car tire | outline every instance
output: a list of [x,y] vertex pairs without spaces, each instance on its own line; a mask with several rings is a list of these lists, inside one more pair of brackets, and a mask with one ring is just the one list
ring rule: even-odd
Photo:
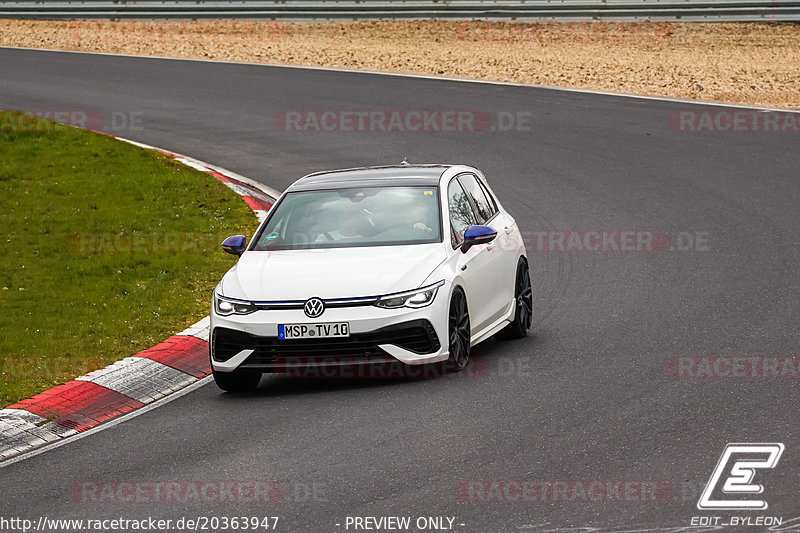
[[495,336],[500,339],[516,339],[526,337],[532,324],[533,310],[533,304],[532,291],[528,264],[524,258],[519,259],[515,281],[515,316],[511,323],[510,323]]
[[258,385],[262,376],[261,372],[249,370],[236,370],[232,372],[220,372],[212,370],[213,375],[215,382],[220,389],[229,392],[245,392],[255,389]]
[[451,298],[450,307],[448,317],[449,356],[448,363],[454,366],[456,370],[461,370],[469,363],[470,349],[471,329],[466,297],[463,291],[460,288],[455,290]]

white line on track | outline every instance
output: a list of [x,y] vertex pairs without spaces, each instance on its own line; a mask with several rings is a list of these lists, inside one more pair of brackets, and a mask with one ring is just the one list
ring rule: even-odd
[[20,461],[24,460],[60,447],[112,427],[162,406],[191,392],[207,384],[212,380],[212,376],[209,375],[176,392],[145,406],[101,424],[95,427],[68,438],[60,440],[49,445],[45,445],[39,448],[4,461],[0,462],[0,469]]
[[289,65],[266,63],[246,62],[209,59],[203,59],[156,56],[63,50],[40,48],[0,46],[0,49],[25,50],[91,55],[112,56],[146,59],[214,63],[308,70],[363,74],[469,83],[492,85],[535,88],[548,90],[638,99],[695,105],[711,106],[766,111],[776,111],[800,113],[800,109],[778,108],[729,103],[716,101],[618,92],[512,82],[450,77],[411,73],[382,72],[378,71],[316,66]]

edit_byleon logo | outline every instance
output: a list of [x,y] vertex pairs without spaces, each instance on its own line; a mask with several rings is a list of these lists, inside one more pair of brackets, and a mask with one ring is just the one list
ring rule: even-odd
[[769,508],[766,500],[752,498],[764,492],[764,486],[753,482],[758,470],[771,469],[776,466],[784,450],[784,443],[728,443],[725,448],[697,504],[699,510],[763,510]]

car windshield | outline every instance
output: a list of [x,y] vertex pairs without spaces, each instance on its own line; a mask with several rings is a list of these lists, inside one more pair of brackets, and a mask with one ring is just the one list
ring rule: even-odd
[[364,187],[289,193],[271,210],[268,220],[255,237],[251,250],[266,250],[401,245],[441,242],[441,220],[437,187],[391,186],[387,187]]

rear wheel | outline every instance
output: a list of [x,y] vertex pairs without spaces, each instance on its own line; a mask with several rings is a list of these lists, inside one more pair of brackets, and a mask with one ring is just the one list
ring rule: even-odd
[[515,284],[515,316],[512,322],[497,334],[497,338],[506,339],[521,338],[527,336],[529,330],[531,326],[533,314],[533,307],[532,290],[528,265],[524,259],[520,259],[517,270]]
[[465,294],[458,288],[453,294],[450,305],[449,318],[449,361],[456,366],[458,370],[463,369],[467,364],[469,360],[471,331],[470,321]]
[[261,377],[261,372],[249,370],[236,370],[232,372],[220,372],[212,369],[214,379],[218,387],[229,392],[243,392],[255,389],[259,384]]

